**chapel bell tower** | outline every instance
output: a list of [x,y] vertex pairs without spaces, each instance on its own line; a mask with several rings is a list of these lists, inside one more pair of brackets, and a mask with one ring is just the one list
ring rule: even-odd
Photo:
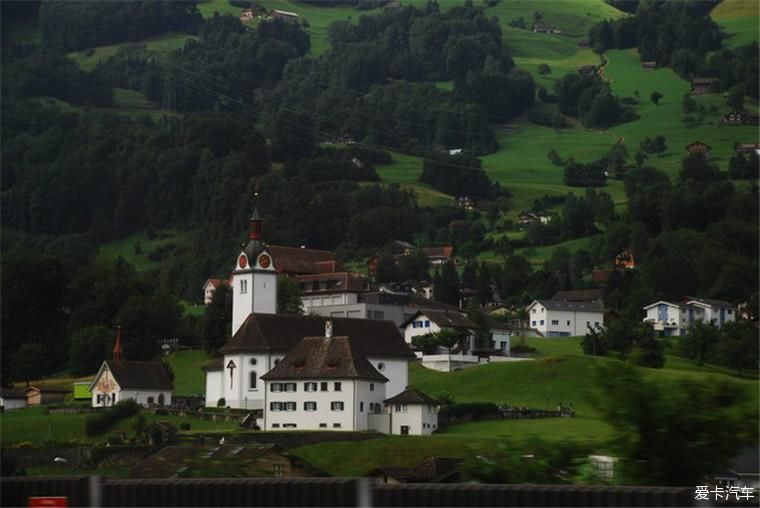
[[252,313],[259,313],[276,314],[277,286],[276,272],[273,260],[262,241],[262,229],[263,223],[256,206],[249,220],[248,244],[239,254],[232,275],[231,288],[233,292],[232,335],[236,333],[247,317]]

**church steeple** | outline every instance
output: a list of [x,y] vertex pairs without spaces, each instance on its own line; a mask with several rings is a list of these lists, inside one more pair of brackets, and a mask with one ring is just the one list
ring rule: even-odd
[[262,231],[263,221],[258,211],[257,206],[254,206],[254,209],[250,218],[249,219],[249,240],[256,241],[261,241],[262,237]]
[[117,332],[116,336],[115,343],[112,353],[112,361],[117,362],[121,361],[122,348],[121,344],[121,340],[120,325],[117,325]]

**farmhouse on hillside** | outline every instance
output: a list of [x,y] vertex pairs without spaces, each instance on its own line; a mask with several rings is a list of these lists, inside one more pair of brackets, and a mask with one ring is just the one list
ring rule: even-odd
[[700,95],[713,92],[715,88],[720,82],[719,78],[714,78],[696,77],[692,79],[691,86],[692,90],[690,91],[695,95]]
[[629,249],[622,249],[615,257],[615,267],[622,269],[632,269],[636,266],[633,252]]
[[691,154],[701,154],[707,158],[710,156],[711,147],[705,143],[700,141],[696,141],[691,143],[685,147],[687,151]]
[[578,302],[551,300],[534,300],[526,309],[529,315],[530,326],[546,337],[561,337],[585,335],[590,327],[594,328],[604,326],[604,308],[602,304],[595,302]]
[[446,311],[421,310],[416,313],[399,327],[404,331],[404,338],[407,344],[411,344],[414,338],[418,336],[439,332],[444,329],[453,330],[460,334],[462,339],[459,346],[455,348],[457,352],[465,353],[470,352],[474,349],[474,332],[479,326],[461,313],[445,310]]

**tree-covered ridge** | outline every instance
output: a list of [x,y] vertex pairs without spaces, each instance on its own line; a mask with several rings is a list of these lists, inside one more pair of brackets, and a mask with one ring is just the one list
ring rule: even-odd
[[610,48],[623,49],[637,47],[642,61],[656,62],[656,66],[669,66],[685,79],[696,77],[718,77],[720,90],[727,90],[737,86],[742,88],[745,95],[758,99],[758,42],[734,49],[720,48],[725,35],[709,15],[710,10],[718,1],[659,1],[637,2],[634,15],[612,21],[603,21],[589,31],[589,41],[595,51],[601,53]]
[[[355,138],[376,144],[420,152],[438,145],[466,148],[474,152],[486,152],[497,148],[490,123],[506,120],[525,111],[533,103],[534,85],[531,76],[517,69],[501,44],[501,31],[497,21],[486,18],[482,10],[469,4],[442,12],[431,2],[422,10],[406,7],[382,15],[362,16],[357,24],[338,22],[330,27],[331,50],[318,59],[307,57],[290,62],[286,67],[282,82],[264,99],[270,125],[283,121],[295,122],[291,117],[304,114],[310,118],[310,127],[320,138],[348,134]],[[428,81],[454,80],[454,94],[443,91]]]
[[41,2],[39,10],[39,21],[43,43],[47,48],[57,51],[70,51],[129,41],[135,41],[172,31],[194,33],[203,19],[196,8],[196,1],[152,1],[102,2],[73,1],[69,2]]

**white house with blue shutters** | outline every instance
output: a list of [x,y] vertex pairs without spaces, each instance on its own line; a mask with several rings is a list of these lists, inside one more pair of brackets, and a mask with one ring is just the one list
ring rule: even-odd
[[690,325],[697,321],[712,323],[719,327],[723,326],[725,323],[735,321],[737,317],[737,307],[729,302],[719,300],[699,298],[688,298],[681,302],[660,300],[642,308],[647,316],[642,320],[652,325],[654,330],[665,336],[678,336],[685,335]]

